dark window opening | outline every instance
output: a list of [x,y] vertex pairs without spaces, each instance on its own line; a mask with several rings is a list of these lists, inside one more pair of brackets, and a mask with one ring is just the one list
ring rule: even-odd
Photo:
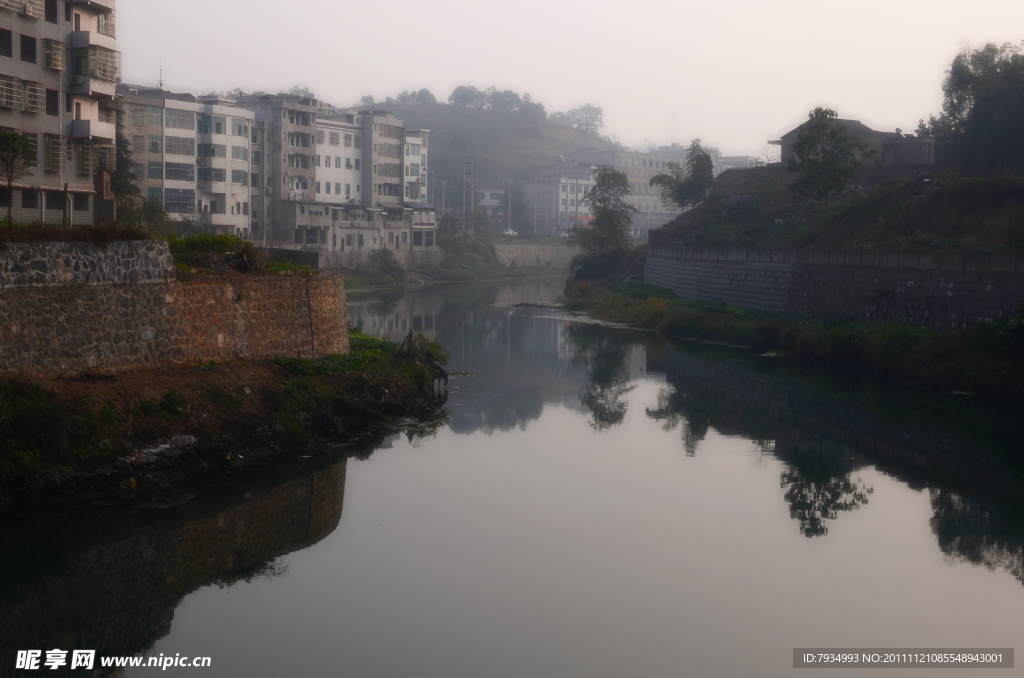
[[0,56],[11,57],[13,56],[13,35],[11,31],[4,29],[0,29]]
[[44,14],[45,21],[55,24],[58,23],[58,0],[46,0]]
[[63,194],[58,191],[45,191],[46,200],[45,201],[47,210],[62,210],[64,205]]
[[65,109],[67,113],[73,113],[73,95],[67,91],[65,94]]
[[36,193],[34,189],[22,189],[22,208],[27,209],[34,209],[37,207],[36,200]]
[[59,114],[59,92],[55,90],[46,89],[46,105],[45,109],[47,115],[56,116]]
[[89,194],[85,193],[75,193],[73,196],[73,209],[77,212],[87,212],[89,209]]
[[37,52],[36,38],[22,34],[20,37],[20,56],[22,61],[33,63],[37,62],[36,50]]
[[419,231],[413,232],[413,246],[423,246],[423,232]]
[[2,187],[0,190],[0,208],[10,208],[10,190],[6,187]]

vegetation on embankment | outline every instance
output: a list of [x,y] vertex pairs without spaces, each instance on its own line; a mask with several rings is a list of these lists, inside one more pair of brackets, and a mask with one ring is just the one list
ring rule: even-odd
[[279,359],[272,362],[240,362],[127,373],[114,376],[88,374],[57,379],[5,376],[0,379],[0,498],[46,494],[48,499],[103,497],[158,489],[209,474],[257,462],[327,440],[337,440],[399,417],[434,412],[439,401],[433,385],[449,355],[435,340],[411,334],[401,347],[352,330],[349,353],[315,359]]
[[715,192],[700,206],[684,214],[665,227],[672,241],[683,245],[707,247],[897,249],[923,251],[954,250],[992,251],[1024,249],[1024,179],[1017,177],[963,178],[953,175],[924,176],[913,180],[891,180],[870,192],[850,191],[833,196],[828,203],[811,198],[799,200],[767,172],[751,196],[734,200]]
[[585,281],[576,283],[567,294],[567,308],[585,312],[601,319],[664,332],[677,337],[750,347],[755,353],[776,353],[819,362],[837,368],[870,372],[881,377],[941,390],[1024,396],[1024,309],[1014,317],[966,330],[928,330],[897,323],[864,326],[830,322],[786,314],[741,309],[710,301],[681,301],[669,290],[642,283],[623,282],[598,291]]

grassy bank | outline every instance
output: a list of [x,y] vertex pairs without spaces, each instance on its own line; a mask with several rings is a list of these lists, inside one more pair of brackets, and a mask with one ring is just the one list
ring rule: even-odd
[[745,346],[758,353],[776,353],[815,361],[842,369],[868,371],[882,377],[942,390],[1024,396],[1024,311],[1012,318],[967,330],[926,330],[895,322],[869,326],[834,323],[797,316],[729,307],[719,302],[677,300],[671,291],[641,283],[617,283],[604,290],[593,290],[583,283],[570,290],[568,306],[602,319],[627,324],[638,328],[661,331],[683,338]]
[[45,495],[86,498],[154,491],[209,473],[251,464],[328,440],[337,440],[400,417],[433,412],[438,402],[433,386],[438,364],[447,362],[447,353],[434,341],[416,334],[409,345],[398,346],[355,332],[350,333],[351,353],[312,360],[280,359],[270,362],[239,362],[136,372],[113,376],[91,375],[45,380],[9,376],[0,379],[0,493],[3,497]]

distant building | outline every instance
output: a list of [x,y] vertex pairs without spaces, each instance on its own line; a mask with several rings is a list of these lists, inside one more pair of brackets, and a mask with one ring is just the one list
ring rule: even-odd
[[[876,152],[868,161],[884,165],[932,165],[935,161],[935,142],[934,138],[905,135],[898,129],[894,132],[881,132],[873,130],[856,120],[834,119],[830,124],[845,126],[846,133],[852,139],[866,144],[868,148]],[[784,166],[789,160],[798,158],[793,147],[802,125],[781,136],[781,139],[767,142],[781,147],[781,161]]]
[[190,95],[123,85],[119,87],[125,105],[124,132],[131,146],[135,170],[135,181],[143,198],[160,201],[171,219],[194,218],[197,226],[209,232],[237,235],[248,238],[250,233],[250,184],[254,178],[251,171],[251,138],[253,113],[235,106],[233,101],[215,96],[197,97]]
[[660,197],[660,189],[649,186],[649,180],[655,175],[667,172],[667,162],[685,162],[685,148],[681,156],[674,150],[682,147],[660,147],[657,152],[645,153],[629,151],[589,151],[574,153],[570,160],[585,162],[597,166],[608,166],[624,172],[629,177],[632,194],[628,202],[640,212],[633,220],[633,237],[645,239],[649,230],[662,226],[675,218],[681,211],[662,204]]
[[80,225],[93,224],[96,168],[114,166],[117,100],[114,89],[121,78],[121,55],[116,49],[114,22],[115,0],[63,2],[56,0],[0,0],[0,127],[9,132],[17,132],[28,138],[35,152],[30,173],[9,191],[5,185],[0,191],[0,207],[12,207],[14,220],[59,224],[65,219]]
[[505,189],[504,181],[500,183],[494,182],[480,181],[474,183],[474,190],[476,194],[476,205],[485,210],[495,226],[500,226],[505,229],[507,221],[507,216],[502,206]]
[[408,129],[390,111],[339,109],[312,98],[289,95],[243,95],[237,103],[255,114],[253,142],[253,239],[296,247],[317,249],[337,257],[321,256],[321,261],[353,265],[375,249],[392,249],[396,254],[437,251],[435,208],[426,202],[428,130]]
[[524,191],[529,216],[535,220],[537,232],[554,235],[565,231],[577,224],[589,224],[592,218],[589,206],[586,202],[586,196],[596,183],[593,177],[594,166],[590,162],[578,161],[569,161],[562,158],[558,162],[539,171],[537,180],[526,184]]

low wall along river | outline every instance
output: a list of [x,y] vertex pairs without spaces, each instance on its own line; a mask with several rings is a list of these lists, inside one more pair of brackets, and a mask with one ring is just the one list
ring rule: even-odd
[[706,248],[651,245],[644,273],[645,282],[672,289],[680,298],[691,300],[714,300],[751,309],[803,314],[865,324],[898,321],[923,327],[966,328],[1009,316],[1019,311],[1024,300],[1024,254],[953,252],[931,253],[859,250],[764,250],[741,248]]
[[103,247],[82,243],[15,244],[0,252],[0,370],[47,374],[94,370],[111,372],[136,368],[240,359],[260,360],[281,356],[311,357],[348,351],[347,325],[343,278],[337,277],[209,276],[176,281],[173,260],[163,241],[113,242]]

